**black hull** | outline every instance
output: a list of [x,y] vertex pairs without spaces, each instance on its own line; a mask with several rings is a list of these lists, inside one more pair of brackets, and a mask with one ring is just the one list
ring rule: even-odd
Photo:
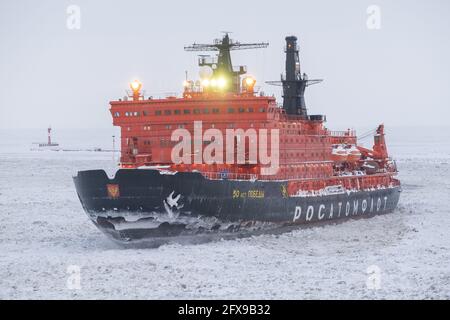
[[[104,170],[81,171],[74,179],[77,192],[84,209],[93,222],[104,232],[116,240],[127,241],[155,238],[189,236],[202,234],[233,233],[237,231],[256,232],[276,226],[320,223],[343,220],[348,218],[370,216],[392,212],[397,206],[401,190],[399,186],[381,189],[311,196],[289,197],[286,192],[286,181],[256,181],[214,180],[207,179],[198,173],[163,174],[156,170],[123,169],[118,171],[113,179],[109,179]],[[111,194],[106,185],[118,185],[117,194]]]

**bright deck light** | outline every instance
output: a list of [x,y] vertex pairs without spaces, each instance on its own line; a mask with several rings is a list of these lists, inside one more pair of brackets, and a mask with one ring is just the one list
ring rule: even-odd
[[142,83],[137,80],[134,80],[134,81],[130,83],[130,86],[133,92],[139,92],[142,86]]
[[254,86],[254,85],[256,82],[256,80],[252,77],[246,77],[245,80],[246,85],[250,87]]
[[227,83],[225,78],[219,78],[217,82],[217,83],[220,88],[224,88],[226,86],[226,82]]
[[208,87],[210,85],[210,81],[207,79],[203,79],[202,82],[201,81],[203,87]]

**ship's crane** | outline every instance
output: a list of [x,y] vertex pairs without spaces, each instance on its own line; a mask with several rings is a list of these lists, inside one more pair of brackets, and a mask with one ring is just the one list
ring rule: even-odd
[[209,56],[201,55],[199,59],[199,67],[210,67],[212,70],[212,77],[222,77],[231,83],[226,87],[227,91],[239,93],[240,89],[240,75],[246,74],[246,66],[240,66],[235,70],[232,65],[230,51],[233,50],[240,50],[262,48],[266,48],[269,44],[265,42],[255,43],[242,43],[229,39],[229,33],[225,32],[223,39],[217,39],[211,44],[200,44],[194,43],[193,45],[184,47],[184,51],[219,51],[217,59],[213,59]]

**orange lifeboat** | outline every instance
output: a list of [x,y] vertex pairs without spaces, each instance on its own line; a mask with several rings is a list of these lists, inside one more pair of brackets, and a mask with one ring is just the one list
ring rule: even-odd
[[358,148],[354,145],[352,145],[347,149],[348,155],[348,161],[351,162],[356,162],[360,160],[362,155]]
[[339,144],[337,145],[333,145],[332,153],[331,155],[331,159],[336,162],[344,162],[348,161],[348,155],[347,151],[344,146],[345,145]]
[[338,162],[356,162],[360,160],[362,155],[358,148],[354,145],[349,145],[340,144],[336,145],[333,145],[332,153],[331,157],[333,161]]

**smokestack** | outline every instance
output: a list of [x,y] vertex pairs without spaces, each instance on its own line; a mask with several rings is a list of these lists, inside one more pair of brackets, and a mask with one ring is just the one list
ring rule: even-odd
[[307,112],[304,97],[304,93],[308,79],[302,79],[299,57],[299,52],[297,44],[297,37],[293,36],[289,36],[285,38],[286,42],[286,52],[285,75],[282,79],[283,89],[283,107],[286,111],[287,114],[294,115],[298,115],[307,118]]

